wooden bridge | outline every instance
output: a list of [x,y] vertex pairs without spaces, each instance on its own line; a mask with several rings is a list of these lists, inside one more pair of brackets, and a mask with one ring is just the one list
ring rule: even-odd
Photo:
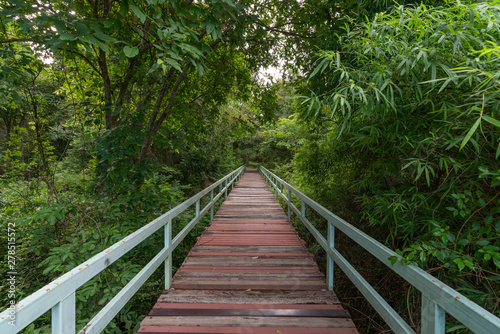
[[141,325],[139,333],[344,333],[358,333],[347,311],[343,309],[333,292],[327,290],[325,276],[321,274],[312,256],[307,250],[271,191],[256,170],[247,170],[218,211],[210,225],[202,235],[174,277],[171,289],[165,291]]
[[[394,332],[411,334],[415,332],[342,255],[335,247],[335,231],[339,230],[359,245],[421,292],[422,301],[420,334],[444,334],[446,314],[450,315],[473,332],[483,334],[500,334],[500,319],[418,267],[397,262],[392,264],[390,258],[400,258],[397,254],[320,205],[263,167],[259,167],[259,174],[242,166],[179,205],[4,311],[0,315],[0,334],[19,333],[47,311],[51,311],[52,333],[71,334],[76,333],[75,293],[79,288],[147,238],[163,229],[164,245],[150,262],[80,330],[80,334],[101,333],[111,321],[160,265],[165,264],[165,291],[141,324],[137,333],[357,333],[355,326],[332,292],[334,267],[342,270]],[[172,279],[172,252],[199,221],[209,213],[211,222]],[[326,275],[321,274],[316,264],[290,223],[292,214],[305,226],[327,254]],[[172,220],[194,205],[196,215],[176,236],[172,236]],[[306,217],[306,209],[314,211],[328,222],[326,239]],[[226,199],[214,217],[214,206],[221,197]],[[209,203],[201,208],[201,200],[210,195]],[[288,207],[288,214],[284,213],[277,199]]]

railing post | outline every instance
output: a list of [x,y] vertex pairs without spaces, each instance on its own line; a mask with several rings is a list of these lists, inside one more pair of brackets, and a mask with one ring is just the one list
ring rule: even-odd
[[274,186],[275,190],[275,199],[278,200],[278,186],[276,180],[275,182],[275,188]]
[[52,317],[51,322],[52,334],[71,334],[75,333],[75,326],[76,322],[75,311],[75,292],[72,292],[71,294],[54,306],[52,308]]
[[305,209],[306,211],[305,203],[302,199],[301,202],[301,216],[305,218]]
[[211,205],[210,212],[210,221],[213,221],[214,208],[213,197],[214,197],[213,194],[213,188],[210,192],[210,200],[212,207]]
[[[334,275],[334,262],[333,258],[329,255],[327,257],[327,286],[329,291],[333,291]],[[333,224],[329,219],[328,224],[328,244],[329,248],[333,250],[335,248],[334,247],[335,228]]]
[[228,180],[226,177],[225,184],[225,201],[227,198],[227,186],[228,182],[226,181]]
[[200,200],[199,198],[196,202],[195,207],[195,213],[196,217],[198,217],[200,213]]
[[[165,261],[165,290],[170,289],[172,282],[172,251],[169,251],[168,255]],[[164,247],[168,249],[171,245],[172,237],[172,219],[169,219],[165,225],[164,228]]]
[[429,298],[422,292],[422,309],[421,330],[421,334],[445,334],[445,316],[446,314],[444,310]]
[[288,221],[291,222],[291,191],[289,188],[288,195]]

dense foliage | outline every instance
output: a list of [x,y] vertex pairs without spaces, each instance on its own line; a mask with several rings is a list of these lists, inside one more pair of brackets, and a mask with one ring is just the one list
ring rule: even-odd
[[423,5],[413,8],[400,8],[390,13],[377,15],[375,19],[347,32],[338,41],[344,47],[340,50],[323,52],[319,57],[316,69],[311,76],[321,72],[328,87],[321,96],[313,97],[304,117],[327,117],[340,139],[336,141],[331,154],[347,145],[358,153],[359,165],[353,165],[357,187],[362,196],[365,217],[375,224],[389,225],[391,244],[404,248],[406,259],[426,267],[442,266],[448,278],[461,277],[468,286],[481,278],[482,303],[496,309],[492,288],[497,286],[500,263],[500,231],[498,191],[499,181],[498,158],[500,154],[498,72],[500,58],[496,44],[500,35],[499,27],[494,23],[499,19],[500,7],[485,3],[467,6],[460,4],[445,8],[427,8]]
[[[495,2],[460,1],[363,1],[302,0],[112,1],[30,1],[5,0],[1,3],[0,58],[0,218],[2,229],[10,222],[16,225],[17,267],[20,279],[16,293],[19,300],[146,223],[240,164],[258,161],[289,180],[317,201],[400,253],[404,262],[415,264],[436,275],[491,312],[499,315],[500,271],[500,116],[499,73],[500,63],[500,6]],[[78,328],[82,327],[154,254],[162,237],[160,232],[77,291]],[[387,272],[368,257],[363,257],[339,232],[337,246],[342,251],[391,303],[418,330],[419,295],[397,281],[385,282]],[[132,332],[162,289],[162,273],[157,273],[107,328],[108,332]],[[362,331],[384,331],[384,325],[372,325],[373,312],[355,295],[338,293],[353,314],[366,318],[358,323]],[[272,85],[255,74],[269,65],[283,67],[284,79]],[[6,272],[7,236],[0,233],[1,272]],[[175,255],[178,265],[195,239],[196,230]],[[27,331],[41,332],[47,329],[49,318],[47,314]],[[175,224],[175,233],[189,220],[189,212]],[[8,305],[6,289],[2,288],[0,306]],[[461,327],[449,319],[450,332]]]

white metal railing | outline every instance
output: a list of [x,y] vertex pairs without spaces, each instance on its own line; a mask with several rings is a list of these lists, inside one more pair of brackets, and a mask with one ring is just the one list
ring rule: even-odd
[[[16,304],[15,313],[8,309],[0,314],[0,334],[18,333],[50,309],[52,313],[52,334],[75,334],[75,323],[76,319],[75,308],[75,291],[114,262],[161,228],[165,229],[165,245],[154,258],[80,331],[81,334],[100,333],[161,264],[165,262],[165,289],[170,288],[172,277],[172,252],[184,238],[209,210],[211,221],[213,217],[213,207],[223,194],[227,198],[227,191],[239,178],[245,170],[245,166],[241,166],[221,179],[197,194],[93,257],[45,286]],[[172,239],[172,220],[193,205],[195,205],[196,216]],[[210,202],[200,210],[200,200],[210,192]],[[12,314],[15,320],[15,327],[8,323],[12,321]],[[214,196],[214,190],[219,186],[218,193]]]
[[[431,275],[416,266],[403,264],[398,260],[393,266],[389,258],[395,256],[401,260],[399,255],[337,216],[290,185],[262,166],[259,166],[259,170],[263,175],[267,183],[275,189],[276,198],[280,195],[288,206],[289,221],[292,210],[327,253],[327,285],[329,289],[333,290],[333,268],[334,262],[344,272],[391,328],[395,333],[415,333],[411,328],[399,315],[354,268],[334,247],[334,233],[336,227],[394,271],[422,293],[422,305],[421,334],[445,334],[445,317],[447,312],[472,331],[479,334],[500,334],[500,319]],[[328,221],[328,238],[324,238],[305,216],[306,204]],[[301,207],[300,211],[292,202],[292,192],[301,200]],[[284,193],[283,188],[288,189],[288,194]]]

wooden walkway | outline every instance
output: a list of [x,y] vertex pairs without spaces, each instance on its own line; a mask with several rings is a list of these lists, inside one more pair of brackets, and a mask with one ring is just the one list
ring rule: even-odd
[[220,208],[210,225],[202,235],[174,277],[171,289],[164,292],[148,316],[142,322],[138,333],[305,333],[358,333],[347,311],[343,309],[334,293],[327,291],[325,278],[293,228],[274,196],[256,170],[247,170]]

